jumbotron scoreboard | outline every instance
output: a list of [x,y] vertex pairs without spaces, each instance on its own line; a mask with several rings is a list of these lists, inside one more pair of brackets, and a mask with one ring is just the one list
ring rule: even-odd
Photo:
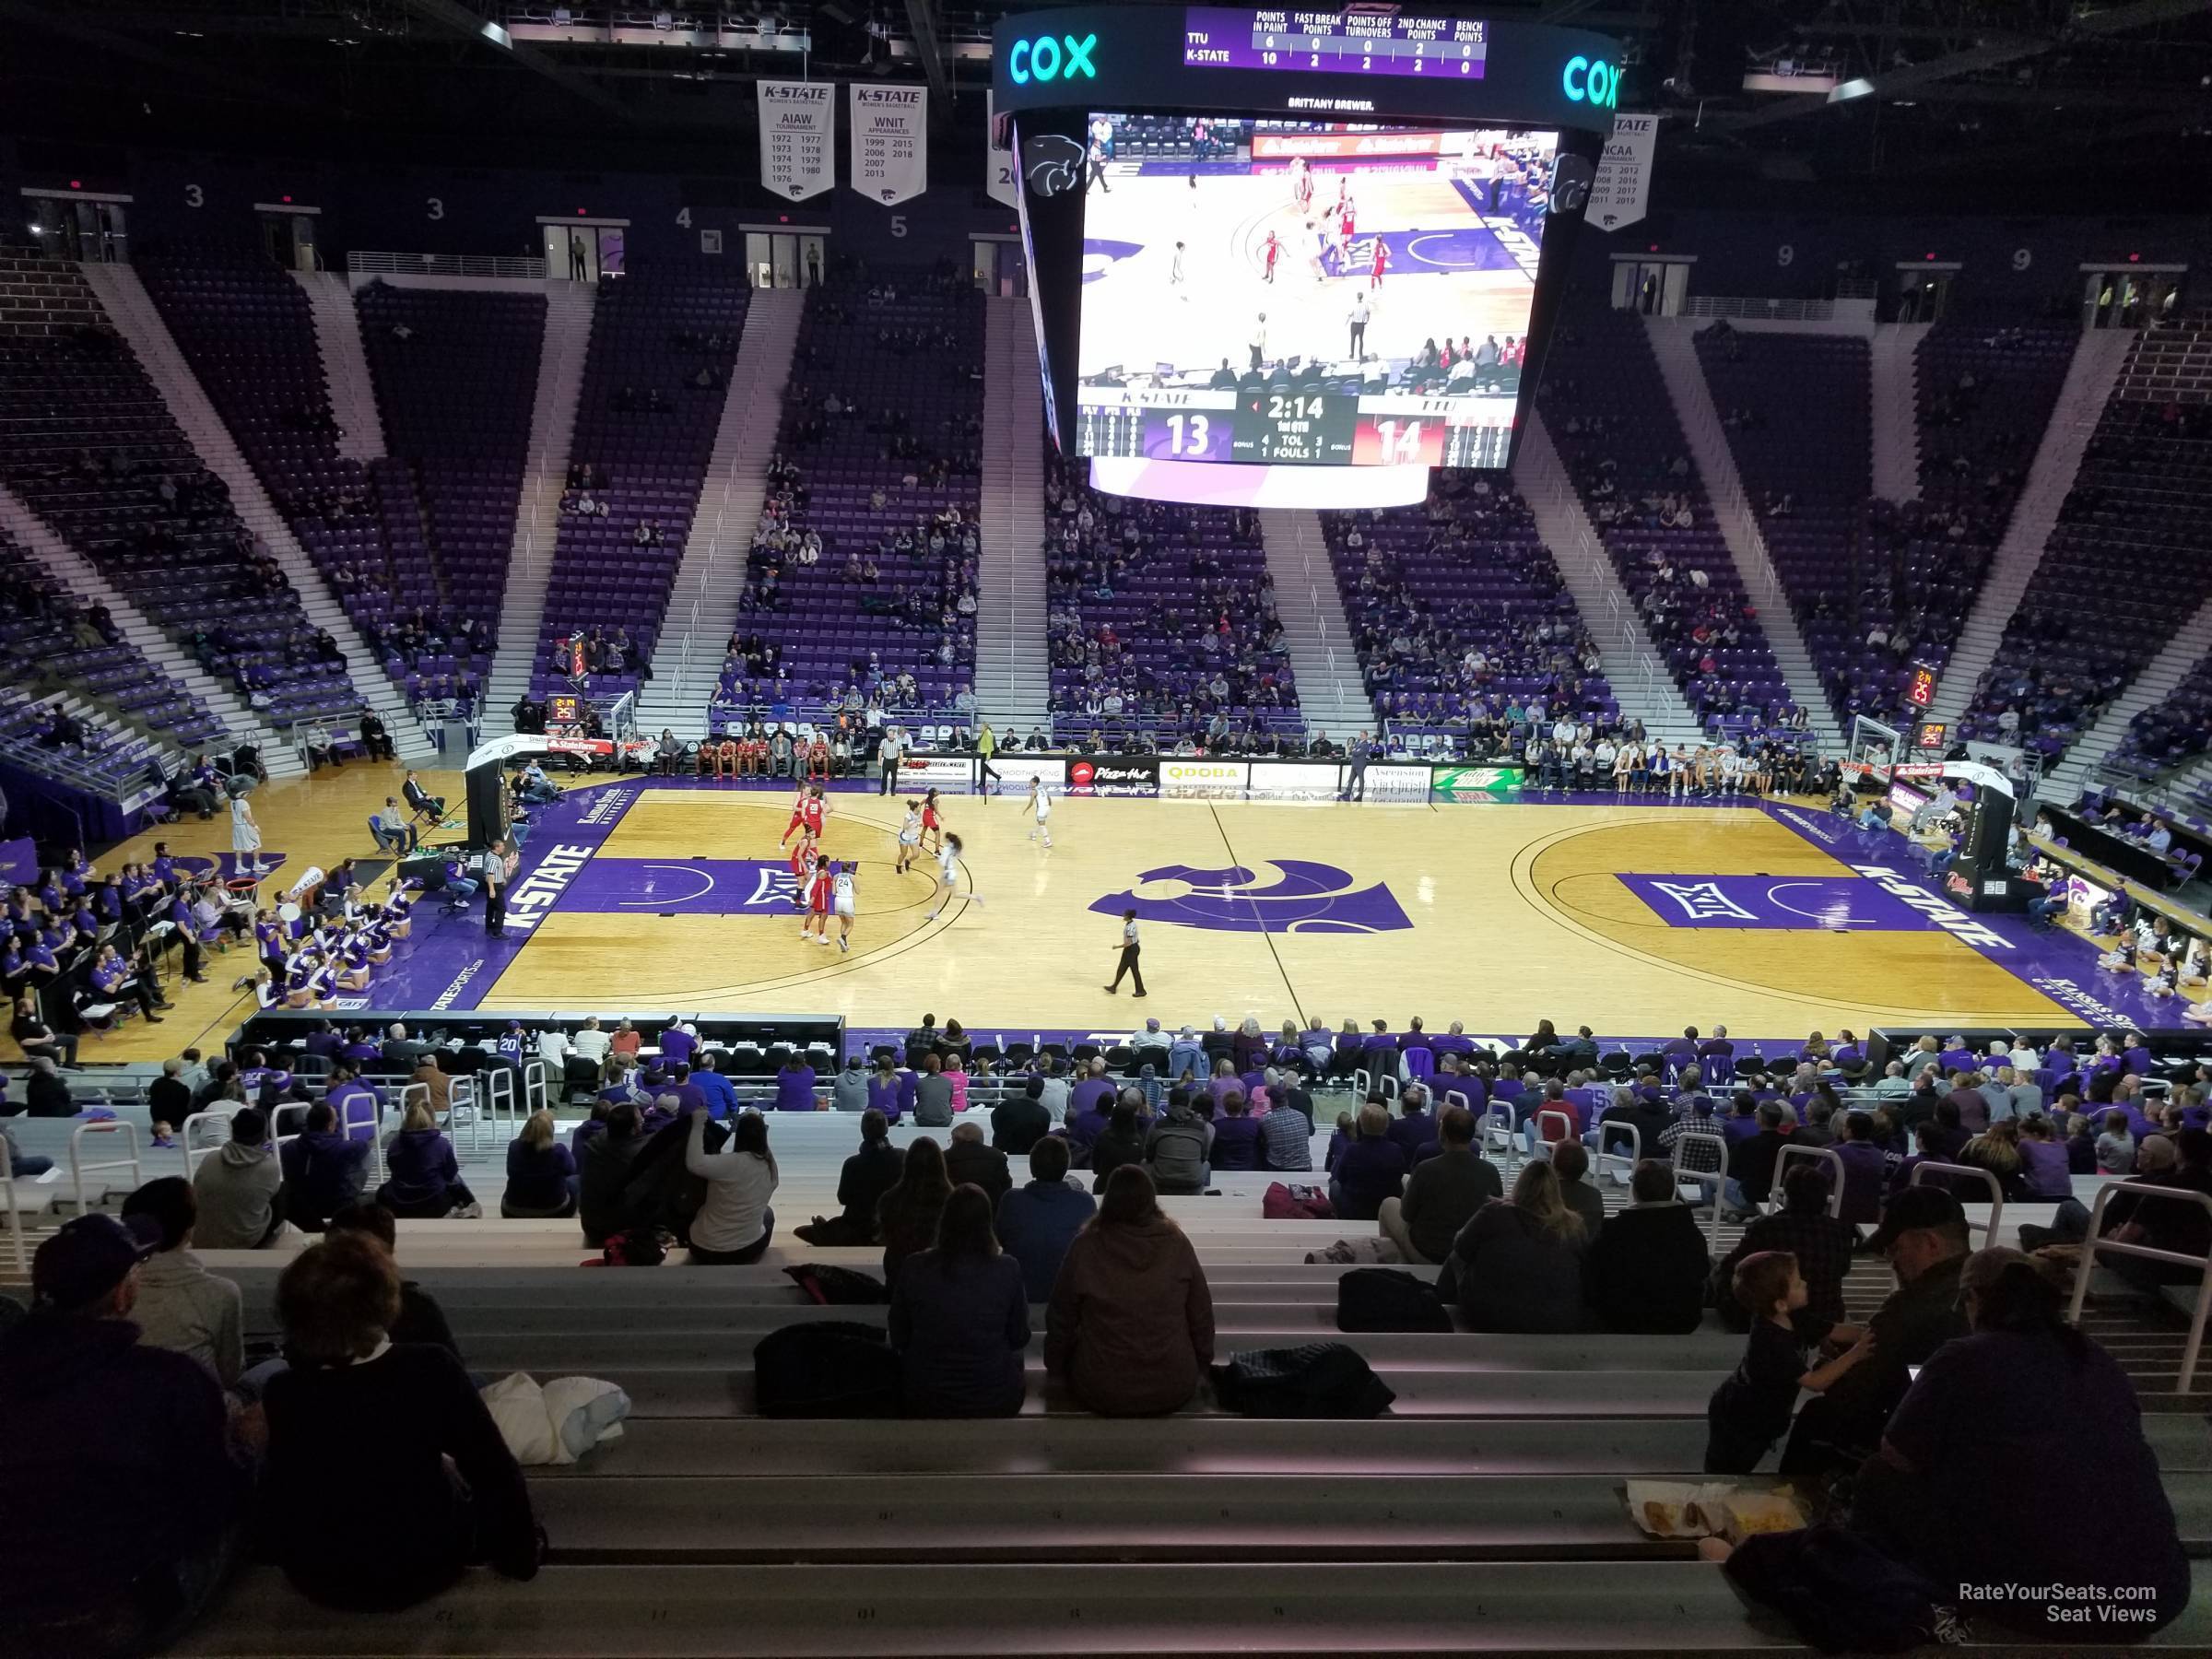
[[1006,17],[994,30],[995,146],[1014,151],[1049,428],[1064,452],[1088,458],[1100,488],[1183,500],[1346,506],[1418,499],[1429,468],[1507,466],[1621,83],[1616,44],[1584,30],[1377,5],[1317,11],[1159,6],[1077,7]]

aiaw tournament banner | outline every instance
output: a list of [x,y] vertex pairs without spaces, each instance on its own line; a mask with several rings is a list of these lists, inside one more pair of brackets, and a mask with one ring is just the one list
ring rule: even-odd
[[758,84],[762,185],[782,199],[796,202],[827,191],[834,184],[834,85],[830,83],[762,81]]
[[927,141],[927,89],[922,87],[854,85],[849,87],[851,138],[848,182],[852,188],[877,205],[894,206],[922,194],[926,187]]

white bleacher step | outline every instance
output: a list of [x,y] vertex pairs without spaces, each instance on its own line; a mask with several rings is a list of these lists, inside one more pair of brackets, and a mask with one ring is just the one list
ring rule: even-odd
[[[1393,1573],[1381,1594],[1372,1564],[1255,1564],[1242,1561],[1158,1564],[877,1566],[862,1574],[826,1572],[815,1565],[555,1567],[521,1584],[482,1571],[407,1611],[373,1618],[315,1607],[269,1568],[241,1572],[208,1618],[171,1651],[179,1655],[474,1654],[492,1659],[714,1655],[929,1659],[935,1655],[1199,1653],[1483,1653],[1805,1651],[1779,1620],[1748,1611],[1719,1568],[1701,1562],[1632,1562],[1606,1567],[1530,1562],[1433,1565]],[[2204,1652],[2212,1642],[2212,1568],[2198,1564],[2190,1608],[2143,1648]],[[2034,1645],[2006,1641],[2003,1653],[2038,1651]]]
[[[1392,1408],[1399,1416],[1474,1418],[1489,1418],[1686,1417],[1702,1419],[1711,1394],[1730,1369],[1725,1365],[1700,1371],[1631,1371],[1568,1374],[1547,1371],[1479,1372],[1403,1369],[1384,1362],[1371,1368],[1398,1395]],[[745,1415],[754,1408],[749,1351],[734,1362],[682,1367],[596,1366],[581,1349],[563,1368],[581,1366],[629,1394],[635,1416],[665,1418]],[[1072,1399],[1046,1381],[1041,1358],[1032,1354],[1023,1416],[1085,1413]],[[516,1369],[509,1353],[495,1345],[478,1344],[468,1354],[472,1365],[495,1371]],[[1204,1390],[1179,1416],[1223,1416]]]
[[[936,1420],[922,1434],[906,1419],[632,1418],[620,1440],[600,1448],[581,1464],[533,1471],[533,1478],[587,1481],[601,1477],[842,1475],[1211,1474],[1529,1476],[1549,1474],[1658,1475],[1700,1465],[1707,1434],[1702,1418],[1437,1418],[1390,1415],[1363,1420],[1178,1417],[1135,1419],[1039,1415],[1014,1418]],[[2212,1477],[2212,1429],[2197,1415],[2156,1412],[2144,1417],[2145,1432],[2163,1471]]]
[[[534,1482],[533,1502],[562,1564],[662,1562],[679,1552],[686,1559],[735,1564],[785,1561],[960,1563],[1094,1559],[1172,1561],[1223,1555],[1277,1561],[1647,1560],[1696,1559],[1694,1541],[1652,1539],[1630,1519],[1617,1474],[1511,1476],[1104,1474],[1053,1472],[1023,1476],[613,1477]],[[2191,1475],[2177,1483],[2191,1493],[2212,1481]]]

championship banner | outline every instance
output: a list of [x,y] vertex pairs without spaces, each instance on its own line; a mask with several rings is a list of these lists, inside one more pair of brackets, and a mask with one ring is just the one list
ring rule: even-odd
[[758,83],[762,185],[782,200],[798,201],[819,194],[834,184],[834,87],[832,83],[763,81]]
[[995,147],[991,137],[996,131],[994,94],[986,91],[986,144],[985,147],[986,186],[991,197],[1010,208],[1018,207],[1018,184],[1015,170],[1015,159],[1011,148],[1002,149]]
[[1604,148],[1585,213],[1586,221],[1606,231],[1618,230],[1641,220],[1646,215],[1651,180],[1651,168],[1660,118],[1657,114],[1619,112],[1615,115],[1613,126]]
[[926,189],[926,143],[927,91],[924,87],[865,86],[850,86],[851,144],[848,183],[871,202],[891,206],[922,194]]

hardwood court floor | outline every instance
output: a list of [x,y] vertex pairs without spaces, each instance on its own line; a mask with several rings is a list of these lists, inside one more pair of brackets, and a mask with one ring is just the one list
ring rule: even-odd
[[[483,1007],[570,1006],[587,998],[706,1011],[835,1011],[860,1024],[903,1024],[930,1010],[991,1027],[1109,1027],[1154,1011],[1165,1020],[1258,1018],[1465,1019],[1470,1030],[1523,1032],[1545,1017],[1625,1036],[1723,1022],[1746,1038],[1933,1018],[1961,1024],[2063,1020],[2063,1010],[1995,961],[1936,928],[1830,932],[1809,921],[1803,927],[1703,928],[1672,925],[1618,879],[1627,872],[1850,878],[1842,862],[1759,810],[1576,806],[1390,807],[1064,799],[1054,803],[1052,850],[1032,843],[1019,801],[947,797],[945,817],[968,847],[961,895],[932,923],[933,876],[890,873],[900,810],[879,796],[839,796],[825,843],[830,857],[860,859],[860,912],[850,958],[799,941],[797,921],[779,903],[715,913],[607,913],[555,908],[482,999]],[[771,859],[789,813],[782,794],[647,790],[603,843],[599,859]],[[1115,962],[1123,894],[1142,910],[1149,1000],[1141,1007],[1100,988]]]
[[[891,875],[899,806],[873,794],[836,794],[825,846],[831,857],[859,859],[859,913],[851,957],[799,941],[797,921],[782,902],[739,903],[728,877],[717,908],[665,907],[651,895],[594,909],[555,908],[470,1002],[486,1009],[591,1006],[712,1011],[838,1013],[864,1026],[905,1024],[930,1011],[988,1029],[1109,1029],[1155,1012],[1165,1021],[1287,1018],[1465,1019],[1470,1030],[1521,1034],[1545,1018],[1617,1036],[1655,1036],[1722,1021],[1745,1039],[1923,1019],[1949,1024],[2070,1023],[2071,1016],[1992,957],[1936,928],[1700,927],[1672,924],[1621,877],[1850,877],[1842,860],[1757,808],[1550,805],[1396,806],[1056,799],[1050,852],[1032,843],[1018,798],[946,797],[946,819],[967,841],[968,869],[954,904],[931,923],[932,867]],[[790,805],[782,791],[635,788],[633,799],[592,854],[594,862],[774,861]],[[357,765],[335,776],[274,786],[256,797],[267,848],[288,853],[288,872],[371,853],[364,818],[398,782],[397,771]],[[181,986],[169,1021],[87,1044],[86,1058],[146,1059],[218,1041],[249,1006],[227,983],[253,964],[236,951],[209,959],[209,985]],[[1122,895],[1143,911],[1147,1002],[1103,993],[1116,958]],[[174,826],[165,837],[179,853],[228,851],[228,822]],[[101,855],[102,866],[151,853],[147,835]],[[458,776],[426,773],[434,789],[459,799]]]

